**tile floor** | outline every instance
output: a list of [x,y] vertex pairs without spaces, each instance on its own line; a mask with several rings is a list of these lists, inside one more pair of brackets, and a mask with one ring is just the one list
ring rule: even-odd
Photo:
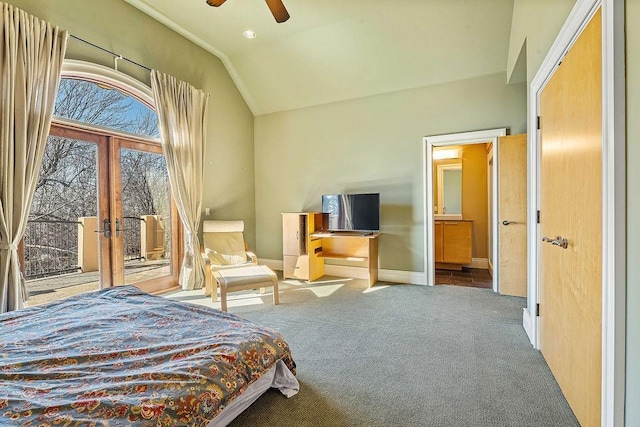
[[451,285],[492,289],[492,278],[488,271],[483,269],[475,269],[463,267],[462,271],[453,270],[435,269],[435,281],[436,285]]

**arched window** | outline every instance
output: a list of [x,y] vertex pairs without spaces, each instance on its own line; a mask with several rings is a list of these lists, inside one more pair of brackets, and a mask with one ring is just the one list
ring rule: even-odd
[[75,77],[65,77],[61,79],[53,116],[119,132],[125,132],[148,138],[159,138],[157,117],[153,109],[130,94],[107,83],[101,83],[85,80]]
[[[119,72],[97,65],[67,60],[64,65],[50,133],[23,243],[23,269],[31,296],[30,305],[47,302],[64,287],[66,293],[74,294],[115,285],[134,284],[148,291],[164,290],[177,284],[177,262],[176,245],[178,241],[175,209],[170,192],[167,169],[159,138],[159,131],[150,88]],[[65,273],[63,281],[58,277]]]

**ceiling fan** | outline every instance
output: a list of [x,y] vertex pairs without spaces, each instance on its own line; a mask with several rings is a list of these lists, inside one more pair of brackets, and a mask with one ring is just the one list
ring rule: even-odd
[[[282,0],[265,0],[272,14],[277,22],[280,23],[284,22],[288,20],[290,16],[285,7]],[[206,3],[211,6],[218,7],[222,5],[226,0],[206,0]]]

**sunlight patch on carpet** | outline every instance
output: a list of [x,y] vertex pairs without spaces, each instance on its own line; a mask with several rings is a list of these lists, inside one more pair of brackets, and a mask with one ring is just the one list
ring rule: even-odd
[[329,296],[341,289],[345,284],[341,282],[340,284],[330,285],[325,285],[318,287],[309,287],[308,289],[313,292],[316,296],[320,298]]
[[382,286],[376,286],[365,289],[362,293],[365,294],[374,292],[388,288],[389,288],[389,285],[384,285]]

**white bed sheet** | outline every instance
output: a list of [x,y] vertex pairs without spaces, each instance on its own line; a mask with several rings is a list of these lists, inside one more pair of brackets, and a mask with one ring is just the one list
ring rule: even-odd
[[261,396],[265,392],[270,388],[277,388],[284,395],[288,398],[293,396],[299,392],[299,384],[297,380],[287,367],[284,362],[278,361],[275,366],[268,370],[264,375],[249,386],[245,391],[222,410],[215,419],[208,423],[206,427],[223,427],[227,425]]

